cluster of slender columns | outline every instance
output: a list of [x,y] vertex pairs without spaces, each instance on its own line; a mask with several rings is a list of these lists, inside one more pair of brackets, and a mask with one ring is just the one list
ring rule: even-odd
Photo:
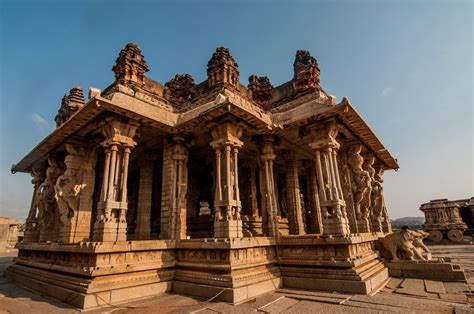
[[214,140],[210,144],[215,151],[216,158],[214,204],[215,210],[214,235],[216,238],[243,237],[241,215],[241,205],[238,176],[238,153],[243,144],[239,139],[242,134],[242,128],[238,125],[232,122],[223,122],[225,123],[213,126],[211,130],[211,134]]
[[337,151],[340,145],[336,140],[334,135],[329,135],[319,139],[311,143],[310,146],[313,149],[315,158],[315,167],[319,189],[319,195],[323,221],[323,234],[349,234],[350,230],[348,225],[345,204],[342,191],[338,166]]
[[132,149],[137,144],[132,140],[138,127],[138,123],[130,121],[126,123],[118,120],[110,119],[102,130],[107,139],[101,144],[105,149],[105,160],[102,185],[98,207],[98,213],[96,222],[94,228],[94,240],[99,241],[125,241],[127,228],[126,213],[128,207],[127,192],[129,157]]
[[[300,162],[292,151],[283,151],[285,166],[285,185],[281,202],[285,204],[284,209],[289,219],[289,233],[295,235],[310,233],[330,235],[347,235],[352,231],[348,223],[351,217],[347,217],[346,201],[352,197],[342,190],[338,153],[340,145],[336,139],[337,133],[330,128],[328,132],[318,132],[310,144],[314,154],[314,159],[302,163],[306,172],[301,178],[299,171]],[[80,219],[90,221],[92,211],[88,210],[88,217],[84,207],[92,208],[92,193],[95,175],[95,159],[89,159],[86,174],[77,175],[85,157],[84,147],[80,150],[69,144],[65,170],[52,158],[45,174],[35,173],[33,201],[27,223],[26,241],[53,241],[49,234],[58,231],[59,241],[71,243],[90,237],[90,223],[79,223]],[[133,121],[124,121],[110,118],[101,130],[106,139],[101,144],[104,150],[102,182],[93,232],[93,241],[125,241],[127,237],[127,185],[130,154],[136,144],[133,139],[139,124]],[[231,120],[210,126],[213,140],[210,144],[215,153],[214,190],[214,237],[219,238],[243,237],[239,183],[239,151],[242,146],[242,127]],[[188,173],[188,142],[183,135],[178,134],[166,138],[163,150],[160,239],[187,239],[186,224]],[[279,236],[279,210],[280,200],[274,172],[274,135],[267,135],[261,138],[259,160],[259,180],[257,176],[257,164],[253,163],[247,166],[252,184],[249,194],[252,217],[258,218],[258,207],[261,206],[263,234],[270,237]],[[133,239],[140,240],[150,239],[154,157],[146,154],[139,158],[140,170],[135,234]],[[89,189],[80,200],[81,207],[75,206],[77,200],[69,200],[67,196],[70,184],[73,191],[77,186],[86,185]],[[48,215],[58,204],[62,225],[55,227],[54,217]],[[382,223],[384,232],[391,232],[385,207]],[[56,192],[57,203],[45,203]],[[259,184],[261,196],[260,205],[257,199],[257,179]],[[75,214],[80,208],[84,212],[80,218]],[[40,214],[36,217],[37,208],[41,209]],[[54,230],[45,230],[54,225]],[[90,152],[96,157],[98,152]]]

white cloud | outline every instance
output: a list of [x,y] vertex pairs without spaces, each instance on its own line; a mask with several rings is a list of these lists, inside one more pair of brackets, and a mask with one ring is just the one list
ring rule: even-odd
[[392,92],[393,90],[393,88],[389,86],[387,87],[386,87],[382,90],[381,94],[383,95],[381,96],[386,96]]
[[33,113],[35,114],[32,114],[32,119],[33,121],[41,131],[48,131],[48,132],[52,130],[52,127],[48,121],[38,114],[37,113]]

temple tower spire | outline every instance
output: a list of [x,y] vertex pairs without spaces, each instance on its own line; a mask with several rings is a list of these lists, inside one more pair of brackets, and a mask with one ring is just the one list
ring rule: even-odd
[[140,86],[145,84],[145,73],[150,71],[139,46],[133,43],[128,43],[125,48],[121,50],[115,64],[112,69],[115,74],[115,83],[124,84],[136,84]]
[[218,85],[224,84],[229,85],[236,88],[239,86],[239,76],[238,65],[230,54],[229,49],[223,47],[219,47],[212,56],[208,63],[208,68],[207,70],[209,87],[211,88]]

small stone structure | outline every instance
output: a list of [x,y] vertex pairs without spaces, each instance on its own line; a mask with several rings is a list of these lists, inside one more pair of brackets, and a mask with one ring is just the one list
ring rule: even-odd
[[19,220],[6,217],[0,217],[0,251],[8,251],[14,249],[19,241],[19,237],[21,233],[20,229],[21,223]]
[[446,238],[453,242],[462,242],[464,232],[469,228],[474,228],[474,198],[461,200],[451,201],[444,199],[433,200],[420,206],[420,210],[424,213],[426,222],[423,227],[429,234],[429,240],[435,243],[439,243]]
[[394,277],[430,279],[434,280],[467,282],[465,273],[459,265],[450,263],[450,258],[436,259],[432,259],[430,250],[424,245],[423,240],[429,236],[429,233],[421,230],[414,230],[404,227],[400,231],[387,235],[381,240],[382,248],[382,254],[385,259],[385,263],[389,269],[390,275]]
[[398,168],[398,164],[346,98],[339,103],[320,86],[320,69],[316,60],[308,51],[300,50],[296,53],[293,79],[275,88],[268,78],[251,75],[248,87],[240,83],[238,65],[227,48],[217,48],[207,65],[207,79],[197,84],[189,74],[178,74],[166,84],[157,83],[145,76],[149,68],[139,47],[129,43],[120,53],[113,68],[116,80],[102,92],[92,88],[85,102],[81,88],[73,88],[63,99],[56,120],[58,127],[12,168],[12,172],[27,172],[33,176],[33,198],[26,224],[25,241],[20,244],[18,257],[6,273],[7,277],[30,288],[82,308],[90,308],[170,291],[237,303],[282,286],[287,287],[368,294],[382,287],[388,279],[388,272],[374,247],[378,239],[392,231],[383,194],[383,172]]

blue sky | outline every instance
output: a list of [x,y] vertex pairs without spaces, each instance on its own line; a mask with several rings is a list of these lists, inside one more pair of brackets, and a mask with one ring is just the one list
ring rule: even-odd
[[292,63],[297,49],[309,49],[320,63],[322,88],[339,99],[347,95],[385,145],[399,161],[400,171],[385,174],[385,196],[391,217],[420,216],[419,204],[437,198],[462,198],[474,196],[473,179],[473,9],[471,1],[194,1],[0,1],[0,148],[0,214],[21,218],[27,214],[32,192],[29,174],[10,174],[11,164],[17,162],[53,129],[55,116],[63,94],[74,86],[106,88],[113,80],[112,66],[121,48],[128,42],[139,43],[150,67],[149,77],[163,83],[178,73],[191,73],[197,82],[205,79],[207,62],[217,46],[228,46],[240,67],[240,80],[246,85],[249,74],[268,75],[275,86],[292,78]]

